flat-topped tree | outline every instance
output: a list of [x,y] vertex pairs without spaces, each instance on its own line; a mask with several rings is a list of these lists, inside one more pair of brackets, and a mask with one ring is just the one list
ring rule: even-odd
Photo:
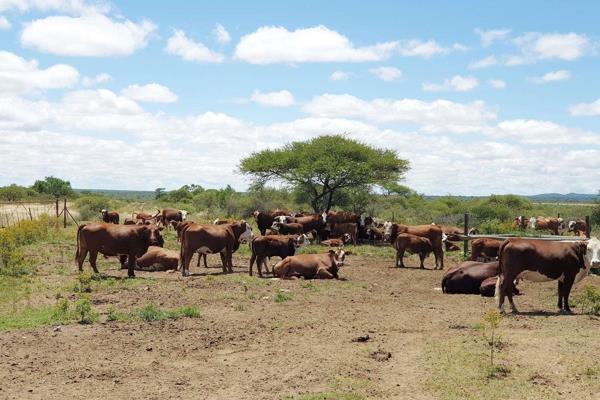
[[363,188],[370,191],[376,186],[384,186],[400,181],[409,167],[408,161],[399,158],[395,151],[376,148],[340,135],[326,135],[302,142],[292,142],[279,149],[256,152],[241,161],[239,168],[241,172],[251,177],[254,185],[263,185],[271,181],[282,183],[305,194],[307,200],[315,212],[328,212],[336,203],[336,195],[344,191],[357,188]]
[[47,195],[55,199],[73,196],[74,192],[69,181],[65,181],[59,178],[53,176],[49,176],[42,180],[36,180],[32,188],[37,192],[42,194]]

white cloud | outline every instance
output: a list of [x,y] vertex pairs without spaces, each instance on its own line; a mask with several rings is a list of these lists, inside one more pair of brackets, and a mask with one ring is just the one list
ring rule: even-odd
[[330,118],[360,118],[379,123],[393,123],[417,125],[425,132],[456,132],[460,133],[478,131],[485,127],[489,122],[496,120],[496,113],[488,108],[483,101],[467,103],[458,103],[445,100],[437,100],[429,102],[413,99],[392,100],[388,99],[376,99],[367,101],[348,94],[325,94],[315,97],[303,107],[304,111],[314,116]]
[[387,59],[398,44],[394,42],[386,42],[364,47],[357,47],[347,38],[339,33],[321,25],[319,26],[289,31],[285,27],[264,26],[253,32],[242,37],[235,50],[235,57],[250,63],[257,64],[284,63],[322,62],[354,62],[377,61]]
[[558,59],[568,61],[572,61],[580,58],[584,56],[594,54],[599,44],[595,42],[585,35],[573,33],[563,34],[530,32],[513,40],[515,44],[521,52],[521,56],[512,56],[507,63],[507,65],[516,65],[548,59]]
[[329,79],[335,81],[342,81],[347,80],[350,78],[350,74],[346,72],[337,70],[339,71],[335,71],[330,75]]
[[528,78],[528,81],[532,82],[536,84],[542,84],[550,82],[569,80],[571,77],[571,73],[566,70],[558,70],[556,71],[549,72],[541,76]]
[[435,55],[446,54],[456,51],[464,51],[468,49],[466,46],[456,43],[449,47],[445,47],[433,40],[423,41],[418,39],[402,40],[398,44],[398,52],[403,56],[414,56],[421,57],[425,59],[429,59]]
[[492,136],[505,139],[510,138],[525,144],[556,145],[566,145],[575,143],[582,144],[597,144],[600,139],[600,135],[578,129],[563,126],[550,121],[534,120],[517,119],[504,121],[499,124],[492,134]]
[[195,42],[187,37],[184,31],[180,30],[175,30],[172,36],[169,39],[165,51],[170,54],[179,56],[186,61],[202,62],[219,63],[223,62],[224,58],[222,54],[215,52],[206,47],[202,42]]
[[114,21],[104,15],[97,13],[83,15],[79,17],[55,16],[35,20],[26,24],[21,34],[21,44],[26,47],[34,48],[42,52],[68,56],[122,56],[131,54],[141,48],[145,47],[149,36],[156,28],[154,24],[147,20],[137,23],[127,20],[120,22]]
[[106,73],[101,73],[93,77],[84,77],[81,82],[84,87],[89,87],[94,86],[100,84],[106,83],[112,80],[112,76]]
[[422,84],[422,89],[425,91],[456,91],[460,92],[469,91],[473,89],[478,86],[478,82],[477,78],[471,77],[465,77],[456,75],[449,79],[445,79],[442,84],[430,83],[426,82]]
[[295,100],[293,94],[286,90],[267,92],[263,93],[255,89],[251,97],[252,101],[260,105],[268,107],[287,107],[291,106],[295,104]]
[[213,31],[213,35],[214,35],[216,41],[221,44],[226,44],[230,42],[231,38],[227,30],[221,24],[217,23]]
[[471,69],[479,69],[484,68],[495,65],[499,62],[498,61],[495,56],[492,55],[476,61],[469,64],[468,68]]
[[512,29],[498,29],[488,30],[474,29],[475,32],[480,38],[481,43],[483,47],[487,47],[491,45],[496,41],[502,40],[508,37]]
[[142,85],[142,86],[135,84],[129,86],[121,91],[123,95],[131,99],[142,102],[165,103],[171,103],[177,101],[178,98],[176,94],[171,91],[168,87],[154,83]]
[[502,89],[506,88],[506,84],[505,81],[496,79],[492,79],[488,81],[490,85],[491,86],[496,89]]
[[379,67],[377,68],[370,69],[371,74],[372,73],[380,79],[384,81],[394,81],[402,77],[402,73],[399,69],[392,67]]
[[576,104],[568,108],[571,115],[576,116],[595,116],[600,115],[600,99],[599,99],[591,103],[582,103]]
[[11,24],[9,20],[4,16],[0,16],[0,30],[6,30],[10,29],[12,25]]
[[28,61],[12,53],[4,51],[0,51],[0,94],[14,94],[31,92],[37,90],[68,88],[73,86],[79,81],[79,73],[73,66],[62,64],[57,64],[45,69],[40,69],[37,60],[32,60]]
[[56,11],[69,14],[77,15],[93,13],[107,13],[111,8],[109,3],[105,1],[98,1],[88,2],[81,0],[0,0],[0,12],[10,10],[16,10],[23,13],[34,11],[34,10],[43,12]]

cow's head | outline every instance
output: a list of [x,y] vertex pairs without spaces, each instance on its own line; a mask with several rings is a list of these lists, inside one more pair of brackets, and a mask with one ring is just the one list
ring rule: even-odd
[[576,221],[572,220],[568,222],[568,231],[570,232],[574,231],[576,225]]
[[253,212],[253,217],[254,215],[255,219],[259,217],[258,216],[260,213],[260,211],[256,210]]
[[348,243],[352,242],[352,236],[350,234],[346,233],[342,236],[342,241],[344,244],[348,244]]
[[151,225],[144,225],[144,229],[147,234],[148,246],[154,246],[163,247],[164,243],[164,240],[160,232],[163,228],[153,224]]
[[323,223],[327,223],[327,213],[325,212],[324,211],[321,215],[321,219]]
[[282,223],[278,221],[274,221],[270,228],[270,229],[274,231],[279,232],[280,228],[280,227],[282,224]]
[[290,222],[289,217],[284,215],[280,215],[282,216],[278,216],[274,217],[274,221],[276,221],[280,223],[286,223]]
[[524,222],[525,218],[523,215],[519,215],[521,216],[516,217],[514,221],[514,226],[520,228],[524,226]]
[[182,221],[185,221],[187,218],[188,212],[185,210],[179,210],[180,214],[181,212],[181,217]]
[[389,241],[391,237],[392,234],[393,224],[391,221],[385,221],[383,225],[383,240],[385,241]]
[[334,265],[339,268],[343,266],[345,262],[345,260],[346,252],[342,249],[338,249],[336,250],[329,250],[329,254],[332,259]]
[[587,243],[585,256],[586,266],[588,268],[600,268],[600,241],[595,237],[590,239]]
[[300,247],[304,247],[310,245],[310,240],[308,235],[303,233],[303,234],[297,236],[294,240],[295,247],[300,248]]
[[107,214],[107,210],[106,209],[102,209],[101,212],[101,213],[103,216]]
[[530,229],[536,229],[537,225],[537,218],[532,216],[529,220],[527,227]]
[[246,221],[243,220],[239,222],[242,234],[241,232],[239,239],[238,239],[240,243],[245,243],[249,241],[253,238],[254,235],[251,228],[246,222]]
[[564,219],[560,217],[558,219],[557,217],[558,227],[560,230],[564,230],[565,228],[565,226]]

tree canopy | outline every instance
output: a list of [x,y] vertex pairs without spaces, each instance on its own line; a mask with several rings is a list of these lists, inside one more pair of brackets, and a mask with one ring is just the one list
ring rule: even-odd
[[74,195],[74,192],[69,181],[65,181],[59,178],[49,176],[42,180],[36,180],[32,188],[37,192],[41,194],[47,195],[57,199],[61,197],[66,197]]
[[388,186],[401,180],[409,167],[408,161],[400,159],[393,150],[376,148],[340,135],[326,135],[302,142],[294,142],[284,145],[281,149],[259,151],[242,160],[239,167],[241,172],[251,177],[254,185],[262,186],[271,181],[282,183],[288,186],[305,198],[315,212],[329,211],[334,205],[339,205],[343,198],[364,199],[364,194],[369,193],[377,186]]

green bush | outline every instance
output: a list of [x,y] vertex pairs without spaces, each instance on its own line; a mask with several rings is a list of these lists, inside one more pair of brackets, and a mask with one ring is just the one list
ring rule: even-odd
[[583,288],[583,293],[576,297],[575,301],[581,308],[582,312],[593,315],[600,315],[600,291],[593,286],[588,285]]
[[35,243],[49,238],[53,222],[48,216],[42,216],[40,219],[31,221],[21,221],[13,226],[0,230],[0,274],[15,276],[32,274],[36,271],[33,265],[24,258],[21,248],[23,246]]
[[75,208],[79,211],[80,219],[86,221],[95,220],[99,220],[101,217],[101,210],[104,209],[110,210],[113,205],[113,203],[110,198],[104,196],[98,195],[86,195],[78,198],[75,202]]
[[85,324],[90,324],[98,320],[98,314],[92,310],[92,305],[90,299],[87,297],[82,297],[75,303],[75,313],[80,323]]

